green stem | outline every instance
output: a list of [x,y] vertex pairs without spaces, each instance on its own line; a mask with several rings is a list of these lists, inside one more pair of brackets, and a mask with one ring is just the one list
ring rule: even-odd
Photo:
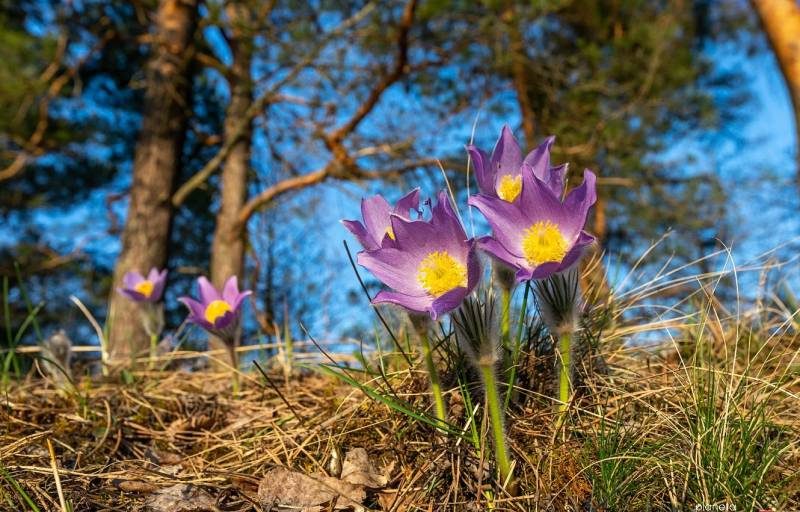
[[157,354],[158,335],[154,334],[150,334],[150,339],[149,364],[149,368],[152,369],[155,367],[155,362]]
[[528,297],[530,289],[530,281],[526,282],[525,291],[523,296],[523,300],[514,341],[508,382],[504,405],[507,408],[510,402],[515,384],[518,363],[521,346],[521,341],[527,307]]
[[431,347],[427,335],[420,332],[420,336],[423,349],[423,354],[430,382],[430,385],[434,400],[436,417],[443,422],[447,422],[445,405],[442,393],[441,384],[439,379],[439,375],[433,360]]
[[239,368],[238,361],[238,355],[235,349],[235,346],[228,346],[229,351],[229,355],[231,366],[232,376],[232,393],[234,398],[238,398],[240,389],[239,381],[238,368]]
[[560,369],[559,376],[559,403],[558,407],[561,417],[565,415],[569,407],[570,387],[570,376],[571,356],[570,352],[571,338],[571,332],[566,332],[560,335],[559,342]]
[[501,324],[501,333],[503,342],[506,343],[509,341],[510,329],[510,315],[511,295],[511,291],[509,288],[503,287],[501,294],[501,305],[502,309]]
[[500,480],[504,485],[510,481],[511,473],[511,465],[505,438],[503,412],[501,405],[496,381],[494,368],[490,365],[482,365],[481,368],[485,389],[486,397],[486,405],[490,419],[493,437],[496,461],[500,476]]

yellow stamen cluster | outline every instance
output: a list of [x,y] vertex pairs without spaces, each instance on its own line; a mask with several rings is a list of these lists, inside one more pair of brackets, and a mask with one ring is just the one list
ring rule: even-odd
[[391,226],[387,227],[385,234],[388,235],[391,240],[396,240],[395,235]]
[[522,176],[503,175],[500,179],[496,189],[498,197],[508,202],[513,202],[519,195],[522,189]]
[[221,317],[226,313],[232,311],[230,304],[223,300],[214,300],[208,304],[205,310],[204,317],[209,323],[213,324]]
[[148,298],[150,297],[154,289],[154,283],[148,280],[143,280],[135,285],[133,289],[137,292]]
[[467,286],[467,267],[458,261],[446,251],[436,251],[430,253],[423,259],[418,268],[417,279],[426,292],[436,297],[438,297],[455,288]]
[[523,254],[526,259],[531,265],[536,266],[548,262],[561,262],[566,254],[568,247],[568,243],[562,234],[557,225],[550,221],[539,221],[528,228],[525,232],[522,242],[522,248]]

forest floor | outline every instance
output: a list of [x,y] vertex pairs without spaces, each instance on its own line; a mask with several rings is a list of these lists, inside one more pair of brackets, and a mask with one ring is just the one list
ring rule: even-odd
[[[505,487],[495,480],[489,436],[481,432],[483,407],[470,419],[454,376],[443,375],[451,423],[464,434],[444,433],[335,378],[310,371],[298,372],[288,380],[276,372],[268,382],[257,372],[242,373],[239,396],[233,397],[229,372],[136,372],[126,379],[82,379],[72,389],[61,389],[31,373],[27,379],[9,385],[0,408],[0,510],[146,510],[175,512],[277,510],[519,510],[698,510],[698,506],[729,507],[712,510],[800,510],[800,396],[796,339],[773,336],[749,354],[746,372],[727,362],[741,359],[741,355],[726,353],[705,361],[683,359],[680,353],[620,347],[602,355],[609,371],[588,378],[587,391],[574,404],[565,429],[556,431],[549,393],[524,377],[507,417],[507,430],[517,481]],[[374,388],[389,389],[410,408],[430,408],[424,372],[406,367],[371,380]],[[527,367],[541,363],[529,358]]]

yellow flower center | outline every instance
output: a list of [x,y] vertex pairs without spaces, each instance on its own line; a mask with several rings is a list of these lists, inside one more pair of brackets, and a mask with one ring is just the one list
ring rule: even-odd
[[387,227],[385,234],[388,235],[391,240],[396,240],[395,235],[391,226]]
[[210,323],[213,324],[221,317],[226,313],[232,311],[231,307],[226,301],[222,300],[214,300],[206,307],[204,315],[206,320]]
[[528,228],[525,232],[522,242],[522,248],[523,254],[526,259],[531,265],[536,266],[548,262],[561,262],[566,254],[568,247],[568,243],[562,234],[557,225],[550,221],[539,221]]
[[445,251],[436,251],[430,253],[423,259],[418,268],[417,278],[419,282],[426,291],[433,296],[438,297],[455,288],[467,286],[467,268]]
[[513,202],[520,194],[522,187],[522,176],[503,175],[500,179],[499,183],[496,188],[498,197],[508,202]]
[[154,283],[148,280],[143,280],[135,285],[133,289],[137,292],[148,298],[150,297],[153,291],[154,287]]

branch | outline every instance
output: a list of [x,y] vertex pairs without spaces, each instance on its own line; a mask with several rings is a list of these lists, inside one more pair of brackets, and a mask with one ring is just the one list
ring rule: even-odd
[[[336,159],[332,159],[324,167],[313,172],[285,179],[266,189],[246,203],[239,214],[238,221],[241,226],[246,225],[247,221],[260,209],[283,194],[321,183],[327,179],[337,175],[333,172],[337,165]],[[429,158],[407,162],[397,167],[378,171],[367,171],[357,166],[349,167],[348,179],[382,179],[398,177],[406,173],[427,165],[433,165],[441,160]]]
[[182,185],[178,189],[172,197],[173,208],[181,205],[192,191],[200,186],[213,174],[228,155],[232,148],[246,132],[250,122],[264,110],[266,106],[282,98],[278,91],[297,77],[305,67],[309,66],[330,41],[365,18],[375,7],[375,3],[369,2],[350,18],[344,21],[340,25],[320,39],[317,45],[302,59],[280,80],[259,96],[250,106],[246,114],[234,128],[230,139],[222,146],[217,154],[199,171]]
[[[351,118],[341,126],[329,133],[323,134],[323,138],[332,155],[331,160],[322,168],[310,174],[286,179],[267,189],[248,201],[241,210],[238,219],[242,228],[256,211],[276,198],[280,194],[319,183],[331,176],[355,178],[365,175],[366,171],[359,168],[342,143],[343,139],[355,130],[358,125],[374,108],[385,91],[402,77],[408,61],[409,32],[413,22],[417,0],[409,0],[404,9],[397,36],[397,51],[394,66],[373,88]],[[342,171],[350,171],[348,176]]]

